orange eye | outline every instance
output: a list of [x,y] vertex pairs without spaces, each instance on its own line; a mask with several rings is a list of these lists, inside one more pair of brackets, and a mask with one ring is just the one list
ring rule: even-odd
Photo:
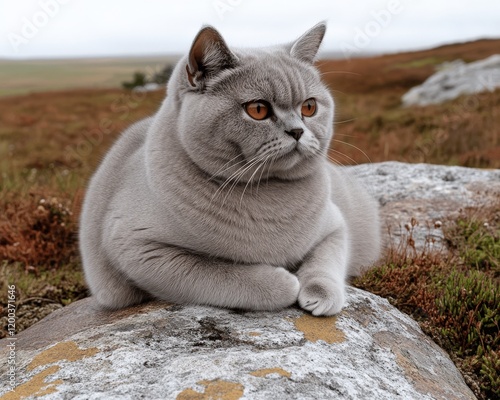
[[302,116],[307,117],[312,117],[316,112],[316,103],[315,99],[311,98],[307,100],[302,104],[302,108],[301,110]]
[[271,112],[271,107],[267,102],[261,101],[255,101],[244,104],[245,110],[249,116],[256,120],[262,120],[270,116]]

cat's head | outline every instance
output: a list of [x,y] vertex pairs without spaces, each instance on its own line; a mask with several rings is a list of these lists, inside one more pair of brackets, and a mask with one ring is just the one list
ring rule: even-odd
[[168,94],[173,96],[178,122],[178,133],[184,148],[192,160],[210,175],[224,180],[229,178],[243,182],[265,178],[298,179],[314,172],[317,162],[324,158],[332,135],[334,104],[327,87],[321,82],[320,75],[313,62],[326,30],[325,24],[318,24],[294,42],[286,45],[248,50],[229,49],[221,35],[213,27],[205,27],[196,36],[188,56],[178,65],[168,88]]

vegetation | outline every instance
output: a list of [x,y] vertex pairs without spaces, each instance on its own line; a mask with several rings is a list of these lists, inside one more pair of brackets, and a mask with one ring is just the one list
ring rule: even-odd
[[122,130],[134,121],[145,117],[157,109],[164,96],[164,92],[146,93],[130,93],[115,89],[100,90],[82,90],[46,93],[0,99],[0,227],[0,327],[0,338],[6,334],[6,321],[7,285],[16,284],[17,321],[16,326],[17,331],[23,330],[56,309],[88,295],[81,268],[77,244],[77,230],[79,213],[87,180],[109,147]]
[[154,57],[91,58],[55,60],[51,59],[43,60],[6,60],[0,59],[0,96],[9,96],[27,94],[31,92],[40,92],[81,88],[119,88],[122,82],[132,76],[133,71],[142,71],[151,76],[167,64],[173,64],[178,60],[178,56],[157,56]]
[[[7,284],[16,284],[18,312],[17,329],[22,330],[55,309],[87,295],[80,264],[76,235],[81,204],[87,180],[120,132],[133,122],[155,112],[163,99],[164,91],[139,93],[118,89],[78,89],[0,98],[0,325],[5,326]],[[426,51],[371,58],[320,62],[319,66],[336,99],[336,135],[329,155],[340,164],[392,160],[500,168],[500,139],[497,132],[500,109],[500,90],[468,96],[440,105],[407,109],[400,107],[401,95],[430,76],[436,64],[460,58],[471,61],[496,53],[500,42],[485,40]],[[410,225],[408,241],[389,250],[384,264],[356,281],[356,285],[388,298],[392,303],[418,320],[425,331],[450,353],[463,372],[469,384],[481,398],[497,398],[500,385],[499,315],[500,204],[494,204],[490,208],[466,214],[444,225],[449,251],[441,253],[416,252],[412,247]],[[128,69],[115,86],[132,73]],[[140,65],[131,70],[141,70]]]
[[402,108],[400,101],[402,95],[412,87],[421,83],[434,72],[437,65],[443,62],[459,59],[469,62],[487,57],[498,52],[489,46],[500,45],[500,40],[482,40],[459,45],[451,45],[414,53],[404,53],[371,58],[334,61],[323,61],[319,63],[324,79],[329,85],[336,101],[336,135],[334,145],[330,155],[342,164],[396,160],[415,163],[420,162],[485,168],[500,168],[500,137],[498,133],[498,122],[500,118],[500,90],[467,96],[439,105],[420,107]]
[[500,295],[499,257],[500,245],[500,201],[486,209],[470,211],[445,225],[444,234],[450,246],[440,253],[418,252],[412,246],[411,227],[405,242],[397,248],[392,248],[388,253],[384,263],[352,282],[357,286],[387,298],[394,305],[420,322],[423,330],[448,351],[463,373],[468,383],[480,399],[496,398],[500,396]]
[[154,83],[159,85],[167,83],[174,69],[173,65],[167,65],[160,70],[154,72],[150,78],[144,73],[139,71],[134,73],[132,81],[128,81],[122,82],[122,87],[125,89],[132,89],[136,87],[141,87],[148,83]]
[[140,72],[135,72],[132,81],[126,81],[122,83],[123,88],[126,89],[132,89],[136,87],[140,87],[145,85],[147,83],[146,80],[146,76],[144,73]]

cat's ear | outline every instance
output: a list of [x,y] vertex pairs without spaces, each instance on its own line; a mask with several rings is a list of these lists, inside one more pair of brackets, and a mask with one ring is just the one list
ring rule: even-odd
[[187,78],[191,86],[196,87],[203,87],[206,80],[215,75],[222,70],[227,68],[231,68],[235,66],[237,62],[237,58],[229,49],[219,32],[210,26],[203,27],[194,40],[188,57],[188,61],[186,66]]
[[326,25],[323,21],[313,27],[294,42],[291,48],[290,53],[291,56],[297,58],[302,61],[312,64],[316,56],[321,43],[324,37],[326,30]]

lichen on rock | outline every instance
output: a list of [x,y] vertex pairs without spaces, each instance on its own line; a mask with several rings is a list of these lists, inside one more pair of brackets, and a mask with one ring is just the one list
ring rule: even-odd
[[[23,398],[68,399],[78,396],[97,398],[135,398],[139,395],[151,398],[203,399],[208,398],[231,399],[284,399],[293,398],[308,399],[329,398],[352,399],[439,399],[443,398],[474,399],[472,394],[448,356],[419,330],[418,324],[389,305],[387,301],[356,288],[347,288],[347,307],[336,317],[314,317],[297,308],[291,308],[276,312],[244,312],[199,306],[173,307],[165,303],[155,302],[112,313],[102,313],[89,324],[89,319],[81,318],[81,324],[75,321],[64,333],[64,338],[54,334],[49,343],[33,347],[33,339],[75,314],[86,315],[94,310],[93,299],[86,299],[69,305],[18,335],[18,387],[13,394],[1,389],[5,399]],[[33,387],[36,382],[37,390],[26,391],[26,385]],[[248,335],[251,331],[260,335]]]

